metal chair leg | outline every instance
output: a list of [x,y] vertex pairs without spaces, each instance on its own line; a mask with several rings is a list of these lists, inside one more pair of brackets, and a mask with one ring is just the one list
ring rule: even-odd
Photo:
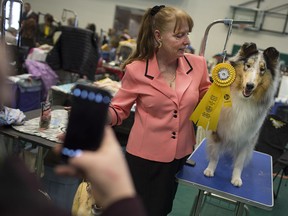
[[278,176],[280,172],[282,172],[281,175],[277,188],[276,193],[274,191],[274,198],[277,199],[279,192],[282,182],[284,174],[284,171],[286,167],[282,169],[275,175],[274,179],[273,177],[273,182],[277,176]]

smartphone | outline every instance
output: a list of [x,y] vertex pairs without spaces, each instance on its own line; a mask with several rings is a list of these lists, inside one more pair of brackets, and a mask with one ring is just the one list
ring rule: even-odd
[[71,110],[69,115],[66,133],[62,150],[62,155],[65,161],[69,158],[77,156],[82,150],[91,150],[93,151],[98,149],[101,143],[106,122],[107,118],[107,114],[109,105],[112,98],[111,94],[107,91],[88,84],[76,84],[72,91],[72,97]]

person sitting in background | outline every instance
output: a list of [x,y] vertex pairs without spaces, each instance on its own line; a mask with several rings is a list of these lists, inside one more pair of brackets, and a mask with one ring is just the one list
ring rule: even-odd
[[46,44],[53,46],[53,38],[54,34],[58,29],[58,27],[54,25],[53,24],[54,19],[52,15],[48,13],[44,15],[44,23],[40,24],[39,23],[37,34],[37,46],[41,45]]
[[111,41],[116,40],[118,40],[119,42],[120,39],[118,34],[117,34],[115,29],[113,28],[109,28],[107,34],[107,40],[109,45],[111,42]]
[[108,39],[106,35],[103,35],[103,39],[102,40],[101,45],[104,45],[109,43]]
[[109,57],[110,57],[109,61],[114,61],[116,60],[117,50],[118,46],[119,48],[119,42],[120,44],[119,40],[115,40],[115,39],[111,41],[110,44]]
[[[119,45],[120,38],[115,35],[112,36],[112,32],[110,35],[112,37],[108,37],[105,35],[103,35],[102,46],[101,45],[102,56],[105,61],[108,62],[116,60],[116,52]],[[108,54],[109,55],[104,55],[104,53]],[[111,32],[113,31],[109,29]]]

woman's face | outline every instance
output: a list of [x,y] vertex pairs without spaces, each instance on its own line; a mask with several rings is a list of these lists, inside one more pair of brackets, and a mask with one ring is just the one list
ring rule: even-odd
[[162,42],[162,47],[159,49],[163,54],[171,56],[176,58],[184,56],[185,50],[190,43],[189,36],[188,38],[189,32],[189,27],[187,23],[186,24],[181,26],[177,32],[174,32],[175,23],[173,22],[169,24],[167,24],[167,30],[164,32],[160,32],[160,38]]

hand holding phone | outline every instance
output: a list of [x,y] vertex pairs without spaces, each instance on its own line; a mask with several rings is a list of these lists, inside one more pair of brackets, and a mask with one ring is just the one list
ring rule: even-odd
[[68,124],[66,134],[64,141],[64,145],[62,151],[62,155],[65,159],[76,156],[83,150],[97,150],[101,142],[105,125],[107,118],[108,107],[112,97],[108,91],[101,89],[91,85],[77,84],[72,91],[72,100],[71,111],[68,120]]

